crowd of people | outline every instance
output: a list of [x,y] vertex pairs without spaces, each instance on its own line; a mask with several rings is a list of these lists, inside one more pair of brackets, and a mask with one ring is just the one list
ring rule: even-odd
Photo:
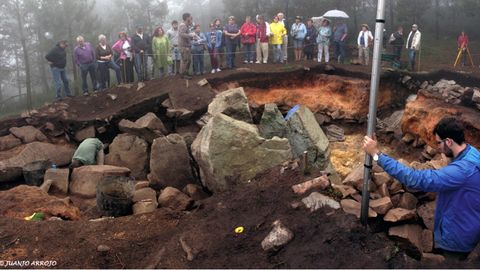
[[[93,91],[102,90],[110,86],[110,69],[115,72],[117,83],[132,83],[136,79],[141,82],[149,79],[179,74],[185,79],[191,79],[191,75],[201,75],[206,72],[205,55],[209,54],[211,73],[220,72],[224,69],[232,69],[236,67],[236,56],[242,56],[245,64],[285,63],[288,58],[288,49],[292,48],[295,61],[307,60],[330,63],[330,48],[333,47],[334,60],[339,63],[344,63],[348,51],[347,46],[348,28],[345,20],[337,19],[334,24],[326,18],[316,22],[312,19],[303,20],[299,15],[290,26],[283,13],[279,13],[268,21],[262,14],[254,17],[246,16],[244,24],[238,25],[235,16],[230,16],[224,25],[220,19],[215,19],[209,26],[206,32],[201,32],[202,26],[194,23],[192,15],[186,12],[182,17],[182,22],[172,21],[170,30],[166,31],[161,27],[154,29],[152,36],[144,32],[143,27],[137,27],[135,33],[131,37],[125,32],[118,33],[118,40],[111,45],[107,43],[106,35],[99,35],[97,46],[85,41],[81,35],[76,38],[77,45],[74,49],[74,60],[81,73],[83,94],[89,95],[87,77],[90,76]],[[46,57],[51,66],[56,92],[57,99],[62,98],[61,88],[64,87],[64,95],[71,96],[67,77],[65,73],[67,41],[62,40]],[[367,24],[362,24],[357,40],[359,64],[369,65],[370,53],[373,43],[373,36]],[[414,24],[406,42],[406,48],[409,52],[410,66],[414,71],[416,54],[420,47],[421,33]],[[390,38],[389,42],[392,46],[396,59],[400,59],[404,46],[403,29],[399,28]],[[270,51],[273,55],[270,59]]]

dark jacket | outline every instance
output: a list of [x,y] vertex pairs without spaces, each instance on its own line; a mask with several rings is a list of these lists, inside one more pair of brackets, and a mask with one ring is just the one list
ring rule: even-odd
[[66,64],[66,52],[64,48],[61,48],[59,44],[57,44],[45,57],[47,61],[52,62],[51,67],[64,68],[65,68]]
[[392,42],[391,40],[391,45],[397,47],[402,47],[404,43],[404,39],[403,34],[402,34],[397,31],[398,32],[396,32],[392,34],[395,39]]
[[101,61],[105,61],[100,58],[100,57],[104,57],[110,55],[114,56],[113,55],[113,51],[110,45],[106,44],[106,48],[105,50],[100,46],[102,45],[98,44],[95,49],[96,59]]
[[150,49],[151,43],[151,38],[145,33],[143,33],[143,39],[138,35],[136,34],[132,36],[132,48],[135,53],[140,53],[141,49],[142,50],[146,53],[148,53]]

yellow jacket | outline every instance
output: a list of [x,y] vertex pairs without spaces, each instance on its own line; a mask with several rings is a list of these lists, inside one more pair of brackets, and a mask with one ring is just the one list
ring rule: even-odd
[[270,29],[271,33],[270,42],[272,45],[279,45],[283,44],[283,36],[287,34],[287,32],[283,24],[279,23],[272,22],[270,25]]

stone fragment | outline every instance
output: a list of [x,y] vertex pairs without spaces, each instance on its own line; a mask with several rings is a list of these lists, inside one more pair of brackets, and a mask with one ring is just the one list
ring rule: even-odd
[[335,190],[340,192],[341,194],[342,192],[342,198],[344,199],[355,194],[358,194],[358,191],[354,188],[350,186],[346,185],[340,185],[332,184],[332,186]]
[[422,256],[421,261],[426,264],[438,266],[442,265],[445,261],[445,257],[441,255],[437,254],[427,253],[422,253]]
[[317,192],[312,192],[309,196],[302,199],[302,201],[307,208],[312,212],[324,207],[327,206],[333,209],[340,209],[340,205],[338,202],[331,198]]
[[145,140],[151,144],[155,138],[161,137],[165,134],[167,134],[167,131],[162,122],[155,114],[151,113],[147,113],[147,114],[137,120],[137,121],[133,122],[129,120],[125,119],[121,120],[118,124],[120,131],[134,135],[135,135]]
[[145,200],[157,201],[157,196],[156,191],[151,188],[147,187],[135,191],[132,199],[134,203],[139,202]]
[[135,190],[138,190],[149,187],[149,182],[147,181],[139,181],[135,183]]
[[263,249],[263,250],[267,251],[274,250],[278,249],[284,246],[293,239],[294,235],[293,232],[283,225],[280,220],[277,220],[272,224],[273,228],[270,232],[262,242],[261,245]]
[[353,169],[342,182],[344,185],[348,185],[356,188],[361,187],[363,184],[364,171],[364,167],[363,165],[359,165],[353,168]]
[[135,215],[136,215],[154,212],[157,209],[158,205],[156,198],[153,200],[145,200],[139,201],[133,204],[132,208],[134,216]]
[[416,206],[418,202],[418,200],[413,194],[406,192],[407,193],[403,193],[398,206],[400,208],[409,209],[407,210],[412,210],[416,209]]
[[105,157],[105,164],[120,167],[125,167],[131,169],[131,175],[137,179],[146,179],[148,164],[148,145],[146,141],[134,135],[126,134],[120,134],[114,138],[113,142],[109,145],[109,153]]
[[327,175],[319,177],[305,182],[292,186],[292,190],[297,194],[303,194],[312,189],[319,189],[323,190],[330,186],[330,180],[329,182]]
[[418,214],[422,219],[425,225],[429,230],[433,231],[434,229],[434,218],[435,212],[436,202],[432,201],[422,205],[418,208]]
[[77,142],[81,142],[86,139],[89,138],[95,138],[96,136],[96,131],[94,126],[89,126],[76,132],[75,133],[75,139]]
[[425,253],[432,252],[434,245],[434,236],[432,231],[428,230],[423,230],[422,235],[422,244],[421,248],[422,252],[427,252]]
[[384,217],[384,220],[388,222],[397,222],[406,220],[413,219],[417,216],[416,215],[415,211],[401,208],[392,208],[394,209],[390,209]]
[[8,134],[10,135],[0,137],[0,151],[3,151],[11,149],[23,143],[22,142],[22,141],[13,135],[12,134]]
[[160,194],[158,198],[158,202],[161,207],[164,207],[169,208],[176,211],[181,211],[188,210],[193,203],[193,200],[185,194],[178,190],[178,189],[172,187],[168,187],[164,189],[163,189]]
[[341,142],[345,141],[345,131],[340,127],[336,125],[330,125],[326,127],[326,135],[330,142]]
[[406,192],[403,190],[403,186],[398,180],[394,180],[390,186],[389,188],[390,194],[394,194]]
[[472,101],[476,103],[480,103],[480,90],[478,89],[474,89],[474,92],[472,97]]
[[47,180],[52,180],[52,184],[51,189],[53,191],[58,191],[62,193],[62,194],[66,194],[68,193],[69,181],[69,169],[54,169],[52,168],[47,170],[44,176],[44,182]]
[[150,112],[135,121],[136,124],[141,128],[143,128],[154,131],[160,131],[162,134],[167,135],[168,131],[161,120],[160,120],[154,113]]
[[406,240],[411,244],[417,249],[420,251],[422,250],[422,239],[423,231],[422,227],[416,224],[407,224],[405,225],[397,226],[389,228],[388,235],[391,236],[401,238]]
[[410,133],[406,133],[402,138],[402,141],[407,144],[410,144],[414,142],[415,141],[415,137],[411,134]]
[[9,132],[13,135],[18,138],[24,143],[29,143],[37,141],[46,141],[47,137],[39,130],[32,126],[24,126],[22,127],[13,127],[9,129]]
[[371,200],[370,203],[370,208],[374,210],[377,213],[383,215],[387,213],[392,207],[393,209],[393,205],[390,198],[388,197],[383,197],[383,198],[375,200]]
[[381,184],[383,185],[379,186],[377,190],[379,194],[383,197],[390,197],[390,195],[387,184]]
[[[340,202],[342,208],[346,213],[355,215],[358,218],[360,218],[361,208],[361,204],[358,202],[354,200],[349,199],[345,199]],[[370,208],[369,207],[368,213],[368,217],[377,217],[377,213],[373,210]]]
[[287,135],[287,122],[279,110],[276,104],[265,104],[265,108],[258,128],[261,136],[266,139],[271,139],[276,136],[280,138],[285,138]]
[[83,196],[88,198],[92,198],[96,197],[96,190],[97,184],[107,178],[112,176],[116,176],[120,177],[122,176],[127,177],[130,175],[130,171],[128,168],[118,167],[107,165],[93,165],[89,166],[85,166],[77,168],[73,170],[70,184],[69,189],[72,194]]
[[434,156],[437,154],[437,150],[434,148],[428,145],[426,145],[425,148],[425,152],[429,155],[433,157]]
[[242,121],[249,123],[253,123],[252,116],[248,105],[248,101],[243,88],[241,87],[222,92],[217,95],[213,100],[208,107],[208,112],[210,115],[215,116],[221,113],[230,117],[237,120]]
[[393,182],[393,178],[387,173],[386,172],[383,172],[379,173],[374,173],[373,178],[374,183],[378,186],[380,186],[383,184],[389,185]]
[[107,252],[111,250],[111,248],[109,246],[105,245],[102,244],[102,245],[97,246],[97,251],[100,252]]
[[191,198],[196,201],[202,200],[208,198],[209,196],[203,189],[201,186],[194,184],[188,184],[184,187],[183,192],[186,194]]

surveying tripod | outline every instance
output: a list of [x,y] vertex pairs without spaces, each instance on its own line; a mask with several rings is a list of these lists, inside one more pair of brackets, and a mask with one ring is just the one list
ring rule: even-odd
[[[474,67],[474,65],[472,57],[469,49],[468,46],[461,46],[463,47],[459,48],[458,52],[454,65],[454,67],[456,67],[460,58],[462,55],[464,53],[468,53],[467,54],[471,63],[472,67]],[[464,52],[464,48],[465,48],[465,52]]]

